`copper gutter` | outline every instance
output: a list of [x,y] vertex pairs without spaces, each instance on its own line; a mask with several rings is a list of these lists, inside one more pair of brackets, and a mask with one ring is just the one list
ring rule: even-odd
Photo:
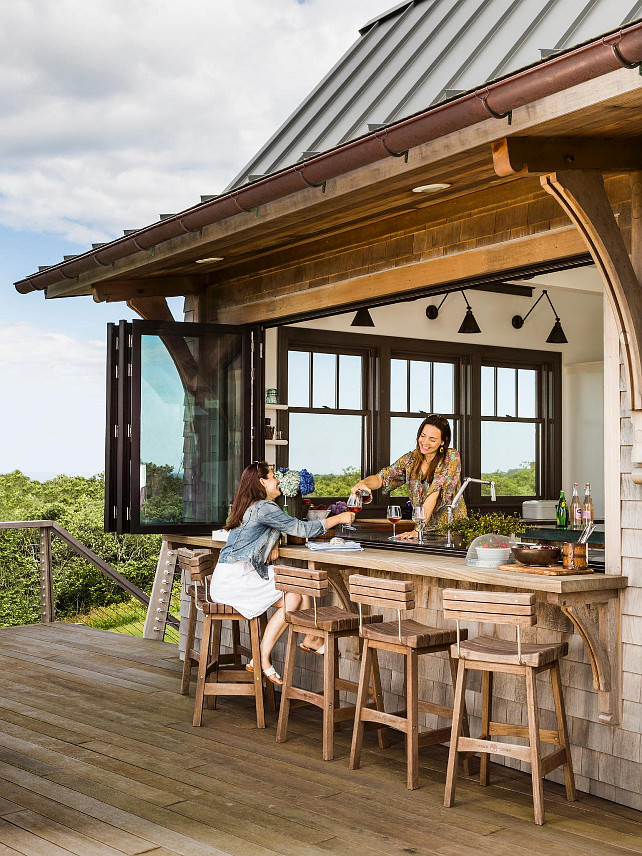
[[89,252],[18,281],[14,287],[23,294],[74,278],[186,233],[193,232],[242,212],[246,212],[311,186],[323,186],[326,181],[391,156],[398,156],[417,146],[488,119],[489,115],[499,117],[510,116],[511,111],[534,101],[624,67],[636,67],[642,60],[642,21],[542,61],[481,88],[464,94],[300,163],[189,209]]

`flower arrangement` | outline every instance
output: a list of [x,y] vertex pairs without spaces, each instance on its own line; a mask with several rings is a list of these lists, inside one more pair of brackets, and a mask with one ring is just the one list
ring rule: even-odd
[[296,496],[300,489],[301,473],[296,470],[289,470],[285,468],[282,468],[275,473],[279,483],[279,487],[282,494],[286,498]]
[[346,502],[342,501],[337,501],[329,506],[329,509],[332,515],[337,515],[342,513],[346,511],[348,507]]

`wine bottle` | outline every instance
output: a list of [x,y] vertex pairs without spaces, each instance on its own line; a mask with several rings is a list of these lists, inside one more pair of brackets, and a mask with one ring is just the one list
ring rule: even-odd
[[585,493],[582,508],[582,518],[583,526],[586,526],[594,520],[594,510],[590,487],[590,483],[586,483],[585,488]]
[[561,490],[556,512],[557,528],[564,529],[568,529],[568,508],[564,492],[565,491]]
[[580,504],[578,492],[578,483],[574,483],[571,503],[570,508],[570,529],[582,529],[582,505]]

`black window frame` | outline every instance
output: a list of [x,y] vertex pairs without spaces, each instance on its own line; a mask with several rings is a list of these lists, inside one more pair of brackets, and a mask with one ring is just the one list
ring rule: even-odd
[[[561,484],[562,414],[562,352],[507,348],[456,341],[452,342],[400,338],[293,326],[278,328],[278,386],[287,390],[287,353],[293,345],[295,350],[317,350],[333,353],[368,352],[367,377],[364,382],[372,407],[362,450],[362,467],[365,474],[375,473],[390,463],[390,359],[414,359],[453,362],[455,366],[454,414],[446,414],[459,420],[459,438],[457,447],[462,457],[463,473],[479,479],[481,472],[481,365],[488,364],[517,369],[534,369],[538,372],[536,389],[538,416],[524,421],[539,423],[540,436],[537,452],[537,494],[530,496],[498,496],[496,502],[482,495],[481,486],[470,484],[466,496],[467,506],[484,511],[520,512],[524,499],[555,497],[559,492]],[[288,447],[278,447],[277,466],[288,466]],[[279,426],[288,437],[289,410],[279,413]],[[381,514],[385,509],[385,499],[381,499],[368,509]],[[327,503],[344,497],[315,497],[315,501]],[[424,414],[418,414],[418,425]]]

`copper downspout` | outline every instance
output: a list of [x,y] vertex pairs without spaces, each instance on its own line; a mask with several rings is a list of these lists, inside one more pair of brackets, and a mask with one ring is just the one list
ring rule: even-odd
[[637,23],[529,67],[502,79],[364,136],[300,163],[144,228],[135,233],[28,277],[15,283],[16,290],[24,294],[69,279],[186,233],[196,231],[244,211],[248,211],[311,186],[324,187],[325,182],[358,168],[388,157],[404,154],[411,148],[488,119],[489,115],[510,116],[512,110],[552,94],[623,67],[637,67],[642,60],[642,23]]

